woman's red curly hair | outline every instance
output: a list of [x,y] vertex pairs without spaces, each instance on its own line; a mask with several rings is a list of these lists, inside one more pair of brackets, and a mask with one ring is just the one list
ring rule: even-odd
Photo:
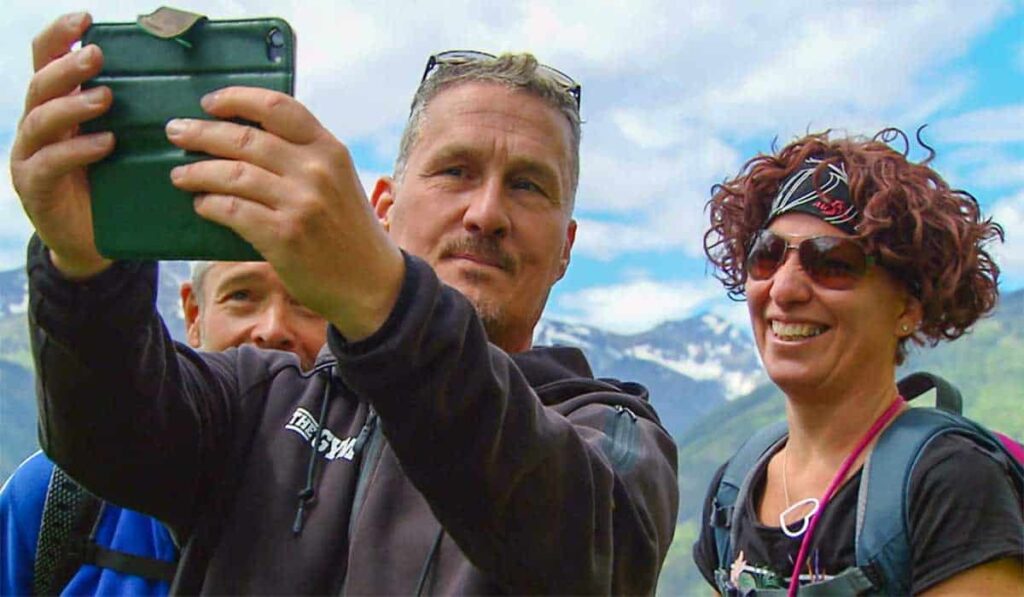
[[[737,177],[714,186],[707,207],[711,224],[704,237],[705,252],[732,299],[742,300],[746,280],[745,259],[756,233],[763,228],[781,181],[800,167],[808,157],[825,159],[819,169],[830,163],[843,163],[848,174],[851,199],[861,214],[857,237],[868,252],[921,302],[924,316],[917,330],[909,338],[919,345],[955,339],[965,333],[979,318],[993,309],[997,301],[999,269],[986,248],[993,239],[1003,240],[1003,229],[989,218],[983,218],[975,198],[965,191],[953,189],[928,164],[935,155],[932,150],[923,163],[913,163],[885,142],[899,136],[906,140],[906,135],[897,129],[886,129],[869,139],[861,137],[830,139],[830,132],[810,134],[789,144],[774,155],[760,155],[748,161]],[[902,363],[906,355],[906,337],[899,344],[895,362]]]

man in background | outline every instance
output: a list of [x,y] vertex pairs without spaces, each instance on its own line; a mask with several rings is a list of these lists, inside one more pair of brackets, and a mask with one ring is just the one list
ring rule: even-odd
[[[0,595],[54,594],[89,595],[166,595],[176,567],[178,548],[167,528],[152,517],[99,500],[84,490],[39,451],[17,468],[0,492]],[[304,370],[310,368],[326,337],[326,321],[291,298],[271,266],[262,262],[203,262],[191,263],[190,279],[181,284],[180,295],[188,345],[202,351],[220,351],[246,344],[295,353]],[[59,518],[75,512],[75,524],[68,528]],[[86,550],[68,544],[86,540]],[[40,529],[45,529],[46,539],[39,541]]]

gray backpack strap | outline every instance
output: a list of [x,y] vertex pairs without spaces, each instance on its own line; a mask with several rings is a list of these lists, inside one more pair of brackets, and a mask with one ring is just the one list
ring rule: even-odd
[[102,511],[102,501],[83,488],[61,469],[54,465],[45,498],[38,539],[33,574],[33,593],[43,595],[54,595],[60,593],[83,563],[84,548]]
[[[785,421],[781,421],[762,429],[744,443],[730,459],[726,465],[712,501],[707,524],[712,527],[718,556],[718,568],[728,570],[733,560],[732,545],[736,539],[733,535],[736,517],[746,495],[753,475],[760,467],[761,462],[775,452],[774,448],[786,438],[788,433]],[[724,587],[718,587],[724,592]]]
[[909,401],[934,388],[936,392],[936,408],[959,415],[963,412],[963,402],[961,392],[948,381],[938,375],[926,372],[916,372],[903,377],[897,384],[900,394]]

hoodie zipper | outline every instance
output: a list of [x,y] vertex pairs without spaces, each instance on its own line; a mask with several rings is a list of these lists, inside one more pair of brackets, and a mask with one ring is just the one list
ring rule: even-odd
[[[349,520],[348,529],[348,551],[353,550],[354,533],[362,507],[365,503],[371,478],[377,467],[383,451],[384,441],[376,412],[370,407],[369,414],[357,438],[353,451],[353,463],[359,467]],[[347,583],[350,575],[346,572],[339,594],[343,595],[347,594]]]
[[638,417],[633,411],[623,405],[614,405],[615,416],[610,435],[612,439],[612,448],[609,457],[614,469],[618,470],[630,466],[635,454],[634,446],[637,434],[636,428]]

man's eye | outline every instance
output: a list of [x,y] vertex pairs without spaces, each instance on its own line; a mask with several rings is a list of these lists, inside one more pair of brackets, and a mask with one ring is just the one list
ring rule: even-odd
[[227,295],[226,300],[231,301],[248,301],[252,297],[252,293],[247,290],[237,290]]
[[452,166],[442,169],[440,172],[441,175],[447,176],[460,177],[464,176],[466,171],[464,167],[458,166]]
[[512,188],[519,190],[546,195],[544,191],[539,185],[528,179],[517,179],[512,184]]

